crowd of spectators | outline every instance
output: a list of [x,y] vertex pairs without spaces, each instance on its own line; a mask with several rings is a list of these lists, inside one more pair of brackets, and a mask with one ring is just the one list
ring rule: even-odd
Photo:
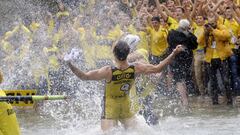
[[[239,1],[227,0],[168,0],[160,2],[157,0],[139,0],[136,4],[132,1],[123,1],[131,9],[133,18],[136,13],[136,20],[140,20],[140,24],[136,23],[135,27],[140,34],[142,40],[146,39],[146,43],[143,43],[148,51],[150,63],[154,64],[160,62],[172,48],[178,44],[185,44],[187,51],[178,56],[175,61],[171,66],[173,70],[168,70],[167,77],[173,78],[174,82],[170,85],[175,84],[181,89],[187,89],[188,94],[191,95],[212,96],[212,104],[219,104],[219,96],[226,96],[226,100],[227,104],[232,104],[233,100],[239,95],[240,86],[239,77],[239,19],[240,15],[239,5]],[[187,19],[190,23],[189,32],[194,34],[197,38],[198,44],[196,48],[196,43],[192,42],[190,44],[183,38],[186,36],[176,33],[180,31],[179,24],[183,19]],[[184,86],[177,82],[185,82]],[[140,32],[144,32],[146,34],[141,36]],[[181,95],[183,99],[186,96]],[[175,34],[170,34],[174,32],[175,30]]]

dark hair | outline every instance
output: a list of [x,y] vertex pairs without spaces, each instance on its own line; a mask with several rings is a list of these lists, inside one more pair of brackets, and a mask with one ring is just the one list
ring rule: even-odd
[[118,60],[122,61],[126,60],[128,55],[130,51],[130,47],[129,46],[126,42],[122,41],[118,41],[116,45],[113,50],[114,55]]
[[176,6],[176,9],[179,8],[181,9],[183,13],[185,13],[185,9],[181,6]]
[[230,9],[232,8],[228,6],[227,5],[226,10]]
[[160,17],[159,16],[155,16],[153,17],[152,17],[151,21],[155,21],[160,22]]

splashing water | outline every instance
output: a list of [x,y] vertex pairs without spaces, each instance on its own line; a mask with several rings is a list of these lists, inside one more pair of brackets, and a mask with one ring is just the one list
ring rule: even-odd
[[[105,65],[107,63],[111,63],[109,53],[111,50],[111,42],[105,41],[97,41],[94,35],[89,34],[94,30],[98,34],[105,35],[119,21],[121,21],[115,13],[123,14],[128,11],[121,11],[118,2],[114,2],[110,4],[105,0],[98,1],[90,0],[91,1],[82,0],[66,1],[68,10],[73,14],[69,18],[69,22],[57,25],[60,32],[54,36],[49,36],[46,17],[49,17],[47,11],[57,14],[56,2],[40,0],[37,2],[29,0],[1,0],[0,3],[0,27],[0,33],[2,42],[0,58],[1,66],[6,81],[1,85],[1,89],[37,89],[39,94],[62,94],[69,95],[71,99],[64,101],[46,101],[38,103],[37,110],[17,110],[17,115],[23,135],[40,135],[44,134],[53,135],[103,135],[100,127],[101,107],[101,103],[104,87],[103,82],[89,81],[82,81],[73,75],[67,67],[64,62],[56,62],[58,57],[71,51],[72,47],[82,49],[81,56],[75,60],[75,64],[83,70],[87,70]],[[149,127],[141,114],[137,116],[139,126],[133,130],[125,130],[121,127],[114,129],[108,134],[117,135],[178,135],[182,134],[186,135],[225,134],[240,134],[239,126],[235,123],[240,120],[239,109],[221,106],[214,108],[193,108],[190,113],[182,113],[178,100],[174,99],[166,99],[165,96],[156,96],[154,111],[160,119],[159,125]],[[41,26],[36,30],[32,29],[30,33],[26,29],[24,25],[29,26],[32,21],[37,21]],[[78,29],[82,32],[77,31],[70,21],[81,19],[77,27],[83,27],[86,29]],[[3,34],[9,30],[17,32],[5,39]],[[107,50],[106,56],[101,56],[99,50],[99,46],[101,51]],[[53,30],[54,33],[58,30]],[[93,2],[96,2],[94,6]]]

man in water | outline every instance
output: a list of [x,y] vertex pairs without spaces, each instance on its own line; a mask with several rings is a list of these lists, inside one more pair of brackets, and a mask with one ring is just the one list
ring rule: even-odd
[[[20,131],[16,116],[16,115],[10,104],[6,102],[0,102],[0,135],[20,135]],[[6,96],[4,92],[1,89],[0,92],[0,96]],[[0,71],[0,83],[2,83],[3,79],[3,77]]]
[[133,128],[137,125],[136,120],[134,116],[134,112],[131,111],[131,101],[129,95],[130,90],[134,84],[136,76],[140,74],[147,74],[161,72],[163,68],[171,62],[177,54],[183,50],[180,44],[174,50],[167,58],[157,65],[145,64],[139,63],[129,64],[127,60],[128,55],[130,51],[129,45],[123,41],[118,41],[114,47],[113,52],[115,59],[115,66],[106,66],[99,69],[94,70],[86,72],[82,71],[73,65],[70,61],[73,58],[69,57],[64,58],[70,68],[74,74],[78,77],[83,80],[106,80],[105,93],[103,99],[103,107],[101,125],[102,130],[105,131],[117,126],[119,120],[125,129]]
[[188,107],[188,101],[187,84],[191,82],[192,81],[189,76],[191,76],[191,67],[193,59],[193,50],[197,48],[198,42],[197,43],[197,38],[190,30],[190,23],[187,19],[183,19],[179,21],[179,26],[177,30],[171,30],[168,35],[167,39],[169,46],[169,52],[171,52],[171,50],[174,50],[176,46],[180,44],[184,47],[184,51],[183,51],[177,55],[176,59],[170,64],[170,69],[173,75],[174,83],[175,81],[177,91],[179,92],[181,97],[182,103],[184,107]]

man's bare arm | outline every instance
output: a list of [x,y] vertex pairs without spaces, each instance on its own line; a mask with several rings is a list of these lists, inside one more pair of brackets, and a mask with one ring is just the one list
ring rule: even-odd
[[[168,11],[165,11],[169,14],[167,15],[163,12],[163,9],[159,1],[157,0],[155,0],[156,5],[159,13],[160,13],[161,17],[164,17],[162,18],[166,21],[168,19],[168,15],[170,14],[170,11],[166,10]],[[172,15],[170,15],[170,16],[171,16]]]
[[240,11],[236,4],[234,2],[233,4],[233,8],[236,13],[236,14],[239,18],[240,14]]
[[195,15],[197,9],[198,1],[195,1],[194,6],[193,4],[193,9],[190,15],[189,19],[192,24],[193,20],[193,19]]
[[238,22],[236,23],[240,24],[240,19],[235,11],[233,9],[233,18]]
[[179,0],[174,0],[174,2],[175,2],[177,6],[182,6],[181,1]]
[[215,12],[219,7],[223,2],[224,4],[224,0],[219,0],[217,4],[215,5],[214,6],[212,9],[209,9],[213,12]]
[[110,80],[111,78],[111,67],[109,66],[103,67],[99,69],[94,70],[86,72],[81,71],[81,70],[76,67],[70,62],[68,62],[68,65],[74,74],[79,78],[83,80],[104,80],[102,79]]
[[143,74],[157,73],[162,71],[164,67],[165,67],[169,64],[170,64],[177,54],[183,50],[182,46],[180,45],[178,45],[174,51],[165,59],[162,61],[157,65],[148,64],[136,63],[135,69],[136,71],[136,73]]

